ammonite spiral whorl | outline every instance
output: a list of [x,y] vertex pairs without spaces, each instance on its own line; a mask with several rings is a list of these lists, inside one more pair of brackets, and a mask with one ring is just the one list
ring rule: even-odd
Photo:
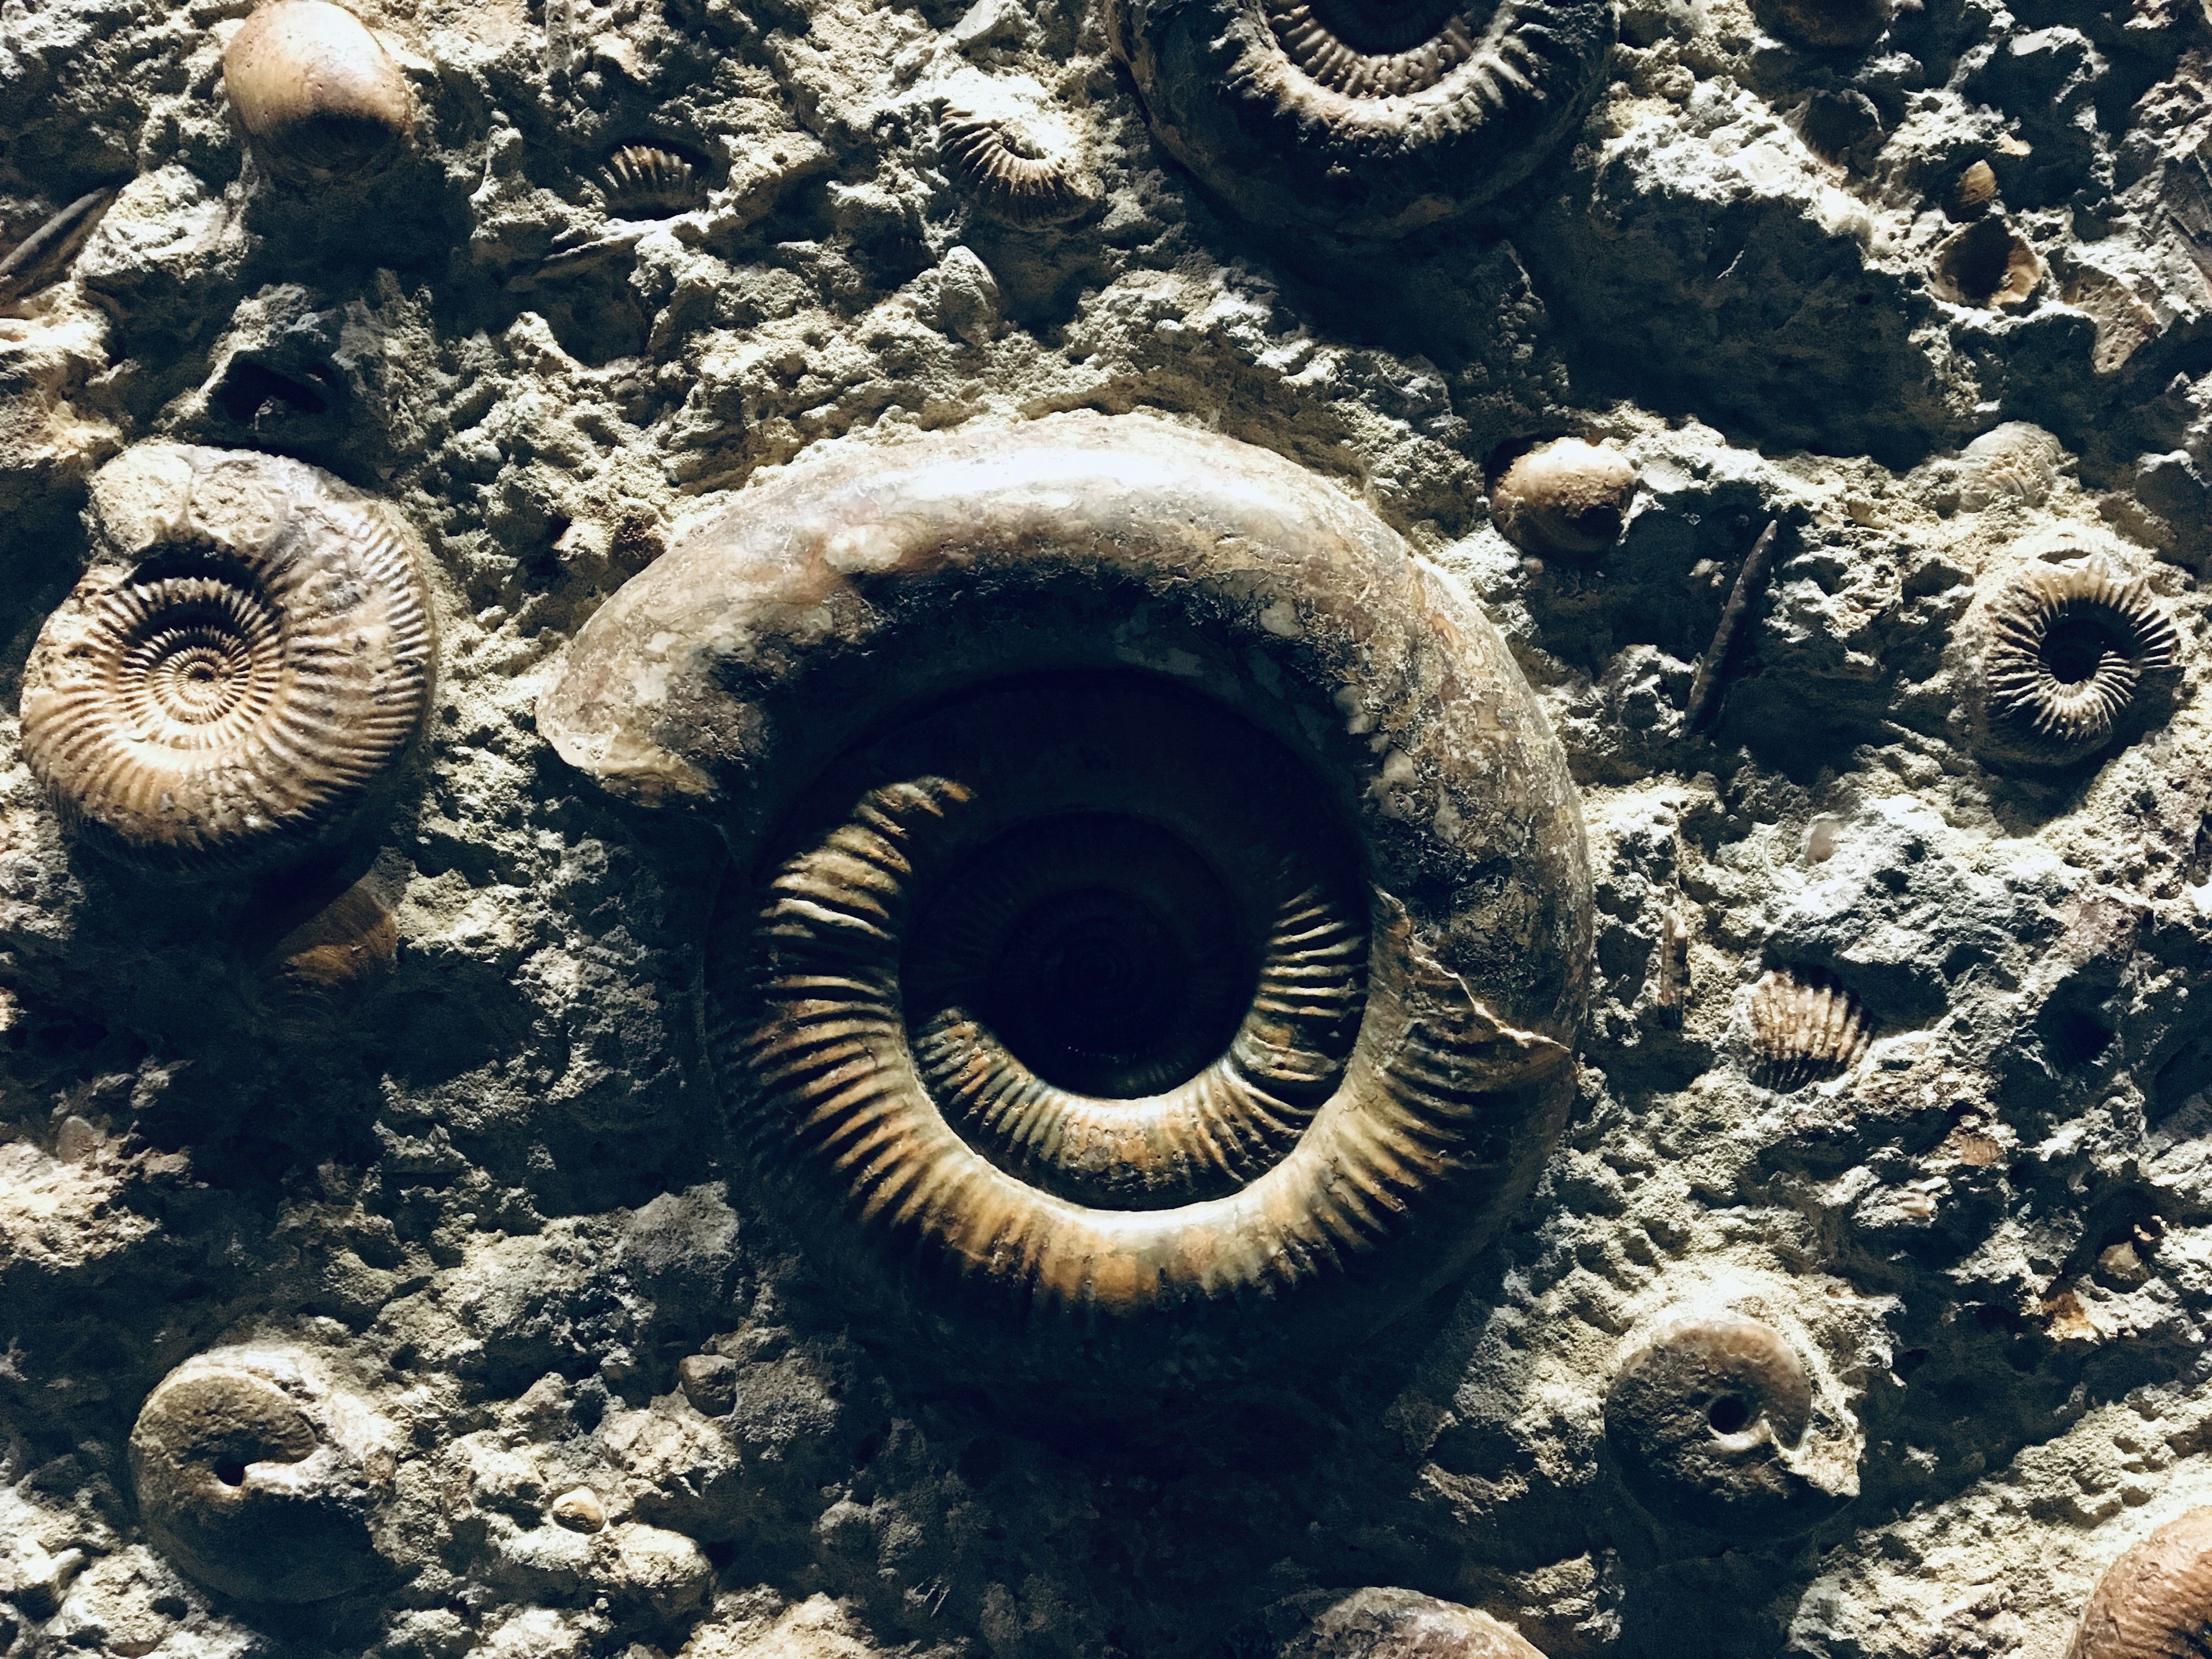
[[2128,578],[2094,558],[2063,565],[2033,562],[1988,601],[1980,627],[1986,638],[1967,702],[1984,757],[2000,764],[2057,768],[2082,761],[2109,745],[2146,699],[2168,691],[2179,668],[2179,635],[2171,618],[2142,578]]
[[2165,1524],[2117,1558],[2100,1579],[2086,1607],[2066,1659],[2197,1659],[2212,1642],[2212,1508],[2197,1508]]
[[1163,144],[1232,207],[1261,224],[1302,224],[1356,237],[1397,237],[1482,204],[1526,176],[1583,115],[1599,85],[1617,27],[1612,0],[1108,0],[1109,39],[1131,71],[1154,131]]
[[1587,968],[1590,902],[1578,808],[1562,754],[1495,630],[1378,522],[1334,488],[1264,451],[1144,417],[1068,417],[820,458],[738,501],[619,592],[580,634],[538,715],[561,754],[626,795],[710,804],[736,855],[709,933],[709,1030],[727,1101],[764,1188],[804,1219],[807,1246],[875,1310],[980,1371],[1118,1387],[1132,1376],[1186,1376],[1333,1353],[1455,1274],[1523,1194],[1563,1121]]
[[110,465],[131,473],[138,498],[116,562],[96,564],[43,628],[26,668],[21,702],[24,755],[65,817],[119,852],[167,860],[228,860],[295,847],[346,817],[387,774],[421,726],[429,695],[434,650],[425,590],[411,555],[392,531],[335,481],[304,465],[262,455],[152,445]]

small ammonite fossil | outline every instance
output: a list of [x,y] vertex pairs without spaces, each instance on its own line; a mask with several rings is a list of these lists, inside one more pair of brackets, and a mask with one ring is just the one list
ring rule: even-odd
[[1897,9],[1895,0],[1754,0],[1753,10],[1760,23],[1783,36],[1806,45],[1826,49],[1859,49],[1871,45],[1890,28]]
[[272,172],[297,181],[344,181],[389,158],[411,137],[416,119],[415,100],[402,71],[381,45],[352,13],[326,0],[273,0],[251,15],[233,37],[224,54],[224,83],[232,105],[263,161]]
[[1804,1440],[1812,1419],[1813,1394],[1803,1361],[1782,1334],[1758,1320],[1723,1314],[1683,1317],[1665,1324],[1622,1361],[1608,1393],[1604,1413],[1606,1439],[1625,1484],[1641,1507],[1663,1523],[1698,1527],[1742,1540],[1800,1533],[1832,1512],[1838,1497],[1810,1481],[1793,1466],[1792,1455]]
[[1035,122],[980,113],[948,106],[941,120],[941,149],[946,161],[988,215],[1012,226],[1029,228],[1060,224],[1081,216],[1095,204],[1096,194],[1065,141],[1051,143],[1040,136]]
[[1807,969],[1772,969],[1765,974],[1753,988],[1749,1003],[1753,1036],[1765,1079],[1773,1087],[1788,1091],[1815,1079],[1849,1070],[1864,1054],[1872,1036],[1871,1023],[1864,1009],[1850,993],[1823,973]]
[[141,1516],[155,1544],[185,1573],[222,1593],[262,1602],[306,1602],[337,1595],[372,1582],[388,1571],[374,1534],[390,1494],[396,1463],[391,1430],[363,1401],[335,1385],[315,1357],[292,1348],[253,1346],[212,1351],[186,1362],[168,1375],[147,1399],[131,1436],[130,1462]]
[[2192,1510],[2160,1527],[2114,1559],[2093,1592],[2066,1659],[2198,1659],[2212,1641],[2212,1506]]
[[726,883],[709,927],[709,1037],[747,1155],[823,1263],[875,1319],[931,1340],[941,1363],[998,1380],[1044,1379],[1102,1395],[1332,1355],[1454,1274],[1518,1200],[1561,1124],[1587,969],[1589,893],[1578,812],[1562,754],[1495,630],[1350,498],[1273,455],[1202,431],[1128,416],[1071,418],[830,453],[708,521],[611,600],[578,636],[538,714],[558,752],[623,794],[710,805],[746,878]]
[[97,564],[44,626],[25,669],[21,702],[23,752],[64,817],[118,851],[167,861],[227,860],[301,846],[347,817],[388,775],[423,722],[434,657],[427,594],[411,555],[392,530],[335,480],[298,463],[257,454],[163,447],[167,469],[140,468],[173,497],[142,513],[118,562]]
[[1604,552],[1618,540],[1636,488],[1637,471],[1628,458],[1607,446],[1566,436],[1538,445],[1515,459],[1492,491],[1492,511],[1502,532],[1527,552],[1587,556]]
[[1617,20],[1609,0],[1109,0],[1107,20],[1112,47],[1130,70],[1154,132],[1164,147],[1236,210],[1263,225],[1311,227],[1356,237],[1397,237],[1475,208],[1524,179],[1578,120],[1601,84]]
[[2039,507],[2047,501],[2057,481],[2064,451],[2057,437],[2040,428],[2025,422],[2006,422],[1974,438],[1962,450],[1960,500],[1963,508],[1976,512],[2008,501]]
[[2033,562],[1988,601],[1983,623],[1986,642],[1966,700],[1982,752],[1993,762],[2047,767],[2069,766],[2102,750],[2136,718],[2170,690],[2178,672],[2179,636],[2173,623],[2142,577],[2127,578],[2095,557],[2071,563]]
[[616,217],[639,219],[665,218],[684,213],[701,205],[706,194],[696,168],[690,160],[665,146],[634,143],[617,149],[601,171],[600,185],[609,214]]

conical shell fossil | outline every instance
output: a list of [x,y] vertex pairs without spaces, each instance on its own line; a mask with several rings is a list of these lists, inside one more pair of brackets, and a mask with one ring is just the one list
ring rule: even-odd
[[945,109],[942,127],[942,149],[946,160],[989,216],[1018,228],[1062,223],[1080,216],[1094,204],[1095,195],[1070,155],[1037,141],[1024,123],[979,114],[955,106]]
[[672,216],[701,205],[705,195],[695,166],[682,155],[658,145],[635,144],[617,149],[601,172],[601,186],[609,213],[617,217],[646,219]]
[[1527,551],[1586,556],[1603,552],[1618,539],[1638,482],[1634,465],[1617,450],[1576,438],[1560,438],[1535,447],[1514,460],[1493,490],[1492,508],[1503,532]]
[[[875,1317],[932,1335],[945,1362],[1001,1379],[1046,1376],[1083,1389],[1325,1356],[1456,1272],[1532,1178],[1561,1121],[1588,960],[1589,891],[1573,787],[1522,679],[1490,626],[1334,489],[1260,450],[1148,418],[1063,419],[829,455],[709,520],[606,604],[580,635],[538,714],[558,752],[623,794],[716,810],[738,866],[766,876],[726,887],[709,933],[710,1042],[762,1180]],[[1416,691],[1440,674],[1466,690],[1443,701]],[[755,666],[741,685],[720,672],[733,649]],[[1510,948],[1480,917],[1512,915]]]
[[345,815],[392,767],[421,726],[429,692],[433,647],[424,591],[410,555],[391,530],[309,467],[258,455],[181,450],[189,501],[159,539],[134,550],[136,563],[97,565],[45,625],[26,667],[21,702],[24,754],[64,816],[129,854],[178,860],[238,857],[295,842]]
[[321,181],[347,176],[383,161],[411,136],[416,118],[412,93],[397,64],[354,15],[328,0],[273,0],[251,15],[233,37],[224,54],[224,83],[232,105],[258,153],[273,171],[294,179]]
[[0,305],[7,305],[57,279],[88,239],[118,193],[105,188],[80,196],[40,225],[0,260]]
[[1864,1011],[1845,989],[1822,976],[1789,970],[1769,970],[1753,988],[1750,1000],[1753,1042],[1768,1082],[1785,1090],[1820,1077],[1846,1070],[1863,1055],[1872,1036],[1871,1024]]
[[1262,224],[1308,225],[1351,236],[1396,237],[1480,204],[1524,178],[1579,118],[1600,83],[1616,27],[1613,7],[1598,0],[1418,0],[1404,5],[1359,5],[1352,0],[1113,0],[1107,9],[1109,40],[1131,72],[1158,139],[1233,208]]
[[2087,1606],[2066,1659],[2195,1659],[2205,1650],[2206,1632],[2212,1628],[2212,1507],[2194,1509],[2160,1527],[2117,1558],[2101,1577]]
[[1995,761],[2059,767],[2079,762],[2109,745],[2144,695],[2163,690],[2177,669],[2180,638],[2172,621],[2142,578],[2128,579],[2094,558],[2075,564],[2031,563],[2002,588],[1986,607],[1986,641],[1972,697],[1983,753]]
[[1971,441],[1961,453],[1960,505],[1968,511],[1978,511],[2009,501],[2036,507],[2047,501],[2057,482],[2064,450],[2057,438],[2039,427],[2024,422],[2007,422]]

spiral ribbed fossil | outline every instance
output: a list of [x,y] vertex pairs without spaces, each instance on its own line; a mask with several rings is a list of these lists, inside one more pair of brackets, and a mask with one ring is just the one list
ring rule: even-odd
[[1960,506],[1973,512],[2008,501],[2039,507],[2048,500],[2058,477],[2063,447],[2056,437],[2039,427],[2022,422],[2006,422],[1967,443],[1961,455]]
[[2180,638],[2172,622],[2142,578],[2124,578],[2096,558],[2074,564],[2031,563],[1987,605],[1986,643],[1971,702],[1978,718],[1981,748],[1990,759],[2045,766],[2070,765],[2106,748],[2145,697],[2165,690],[2177,669]]
[[433,647],[424,591],[409,552],[391,531],[307,466],[257,455],[185,450],[188,499],[149,544],[119,550],[135,563],[96,565],[44,627],[25,670],[21,708],[24,754],[64,814],[123,851],[151,857],[230,859],[295,843],[346,815],[390,769],[421,725],[429,691]]
[[844,453],[745,496],[618,592],[580,635],[538,716],[558,751],[622,793],[716,803],[743,879],[726,886],[709,933],[710,1038],[752,1162],[823,1258],[883,1316],[945,1337],[951,1359],[996,1376],[1046,1376],[1092,1388],[1326,1356],[1453,1274],[1525,1189],[1560,1121],[1586,965],[1588,888],[1573,790],[1531,696],[1490,626],[1334,489],[1259,450],[1146,418],[1070,419]]
[[1038,141],[1023,123],[948,106],[941,127],[943,155],[988,215],[1017,228],[1060,224],[1082,216],[1096,198],[1071,156]]
[[1109,38],[1132,72],[1155,132],[1166,148],[1236,209],[1263,224],[1308,224],[1352,236],[1395,237],[1480,205],[1525,177],[1578,118],[1599,85],[1616,25],[1613,6],[1594,0],[1110,0]]
[[1872,1036],[1871,1023],[1864,1010],[1847,991],[1825,976],[1800,970],[1769,970],[1754,986],[1750,998],[1753,1042],[1768,1082],[1778,1089],[1790,1089],[1814,1079],[1849,1069],[1863,1054]]
[[2163,1525],[2117,1558],[2100,1579],[2086,1607],[2066,1659],[2198,1659],[2212,1639],[2212,1507],[2195,1509]]
[[130,1462],[142,1518],[155,1546],[189,1576],[227,1595],[269,1602],[305,1602],[337,1595],[370,1582],[386,1571],[372,1535],[377,1510],[388,1494],[395,1464],[390,1430],[360,1401],[334,1387],[314,1357],[287,1347],[215,1350],[171,1371],[146,1400],[130,1438]]
[[601,186],[609,213],[618,217],[647,219],[672,216],[701,205],[705,195],[694,165],[680,155],[659,146],[640,144],[618,148],[601,171]]
[[397,64],[354,15],[328,0],[273,0],[251,15],[233,37],[224,54],[224,82],[230,101],[263,161],[274,172],[296,180],[322,182],[347,179],[387,159],[411,135],[416,117],[412,94]]
[[1492,509],[1503,532],[1527,551],[1586,556],[1603,552],[1618,539],[1637,484],[1636,469],[1626,456],[1608,447],[1569,437],[1539,445],[1515,459],[1493,490]]

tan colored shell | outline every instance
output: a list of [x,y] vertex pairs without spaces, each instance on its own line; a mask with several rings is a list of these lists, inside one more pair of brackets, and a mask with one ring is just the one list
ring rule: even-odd
[[1527,551],[1587,556],[1605,551],[1618,539],[1637,485],[1637,471],[1627,457],[1608,446],[1565,436],[1537,446],[1516,459],[1493,490],[1492,510],[1504,533]]
[[2072,764],[2109,744],[2142,692],[2170,678],[2178,663],[2180,635],[2143,578],[2124,578],[2098,558],[2075,564],[2032,563],[2019,573],[1990,603],[1985,623],[1988,635],[1972,700],[1978,714],[1982,749],[1992,758],[2051,766]]
[[549,1508],[549,1516],[556,1524],[568,1531],[584,1534],[596,1533],[603,1529],[607,1522],[605,1507],[598,1494],[589,1487],[580,1486],[564,1492],[554,1499]]
[[95,566],[43,628],[25,670],[21,702],[24,755],[65,817],[131,854],[167,859],[230,859],[295,844],[343,817],[389,772],[421,726],[429,696],[433,652],[426,594],[410,552],[391,530],[313,468],[263,455],[172,449],[183,461],[185,502],[156,538],[125,550],[136,562]]
[[2064,448],[2054,435],[2030,422],[2006,422],[1971,441],[1961,453],[1960,506],[1973,512],[2010,501],[2037,507],[2047,502],[2058,477]]
[[705,195],[694,165],[680,155],[662,147],[641,144],[618,148],[601,171],[601,185],[609,213],[623,218],[652,218],[672,216],[701,205]]
[[1871,1022],[1863,1009],[1845,989],[1824,977],[1802,970],[1775,969],[1765,974],[1752,990],[1751,1013],[1754,1046],[1771,1084],[1784,1090],[1850,1068],[1863,1055],[1872,1037]]
[[1962,171],[1946,198],[1944,204],[1947,214],[1956,221],[1979,217],[1996,199],[1999,192],[1999,181],[1987,160],[1975,161]]
[[957,106],[945,109],[941,130],[943,155],[988,215],[1017,228],[1061,224],[1080,216],[1094,204],[1097,197],[1073,157],[1042,144],[1022,122],[982,115]]
[[1992,216],[1977,220],[1954,233],[1936,248],[1930,283],[1936,297],[1954,304],[1984,308],[2007,309],[2024,303],[2040,284],[2045,267],[2032,246],[1999,217]]
[[2201,1659],[2212,1626],[2212,1506],[2192,1510],[2160,1527],[2114,1559],[2092,1593],[2066,1659]]
[[274,0],[252,14],[233,37],[224,54],[224,84],[232,105],[258,153],[273,171],[297,179],[327,180],[349,176],[387,157],[410,137],[416,117],[413,94],[396,62],[352,13],[326,0]]
[[260,959],[258,995],[265,1017],[280,1029],[306,1033],[344,1019],[395,967],[399,940],[398,927],[380,881],[371,876],[352,884],[328,903],[283,933]]
[[1856,49],[1871,45],[1889,29],[1896,8],[1894,0],[1755,0],[1753,9],[1762,25],[1802,44],[1826,49]]

